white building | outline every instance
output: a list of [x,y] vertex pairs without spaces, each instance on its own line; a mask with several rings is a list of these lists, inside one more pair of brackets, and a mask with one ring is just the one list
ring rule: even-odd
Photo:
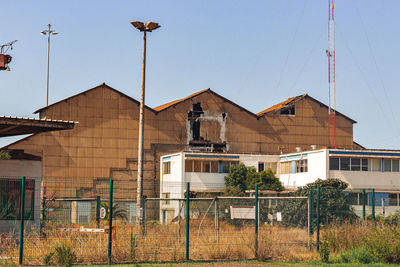
[[[396,211],[400,205],[400,151],[378,150],[354,150],[332,149],[321,149],[281,155],[259,155],[182,152],[161,157],[160,194],[161,198],[185,198],[186,182],[190,182],[191,191],[203,192],[222,191],[225,187],[224,177],[228,174],[230,165],[234,164],[243,163],[247,166],[254,166],[259,171],[271,168],[280,179],[285,188],[294,190],[298,187],[311,183],[318,179],[337,178],[349,184],[348,190],[353,204],[357,212],[361,212],[362,204],[362,190],[366,189],[368,193],[373,187],[375,191],[376,213],[382,212],[382,200],[386,209],[386,215]],[[160,205],[162,222],[169,222],[179,214],[179,201],[165,201]],[[367,213],[371,208],[371,193],[367,197]]]
[[[182,152],[164,156],[160,160],[161,167],[160,182],[160,194],[161,198],[169,198],[173,199],[185,197],[186,183],[190,181],[190,191],[202,192],[222,191],[225,187],[225,182],[224,178],[227,174],[231,165],[234,164],[243,163],[247,166],[254,166],[260,171],[270,168],[279,175],[279,155],[265,155],[233,154],[203,153],[189,152]],[[179,201],[163,201],[160,206],[162,222],[169,222],[179,214]]]
[[[331,149],[322,149],[320,150],[310,151],[281,155],[280,160],[280,179],[285,187],[294,189],[300,186],[304,186],[318,179],[336,178],[348,183],[353,206],[359,211],[362,204],[362,197],[361,193],[364,188],[369,192],[371,188],[375,189],[375,205],[381,207],[377,212],[382,212],[382,201],[384,201],[384,206],[388,206],[386,209],[386,214],[390,214],[399,208],[400,178],[400,171],[399,167],[400,151],[378,150],[353,150]],[[367,200],[369,205],[371,204],[371,196],[370,193]]]

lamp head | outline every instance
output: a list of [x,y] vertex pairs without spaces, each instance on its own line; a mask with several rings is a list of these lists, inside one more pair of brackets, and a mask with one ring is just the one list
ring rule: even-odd
[[55,35],[60,34],[58,32],[54,31],[53,30],[52,34]]
[[141,31],[145,31],[146,29],[145,24],[143,22],[137,21],[132,21],[131,24],[137,29]]
[[158,23],[154,22],[146,22],[145,25],[148,31],[150,31],[150,32],[160,27],[160,25]]
[[45,35],[47,34],[47,31],[41,31],[40,34]]

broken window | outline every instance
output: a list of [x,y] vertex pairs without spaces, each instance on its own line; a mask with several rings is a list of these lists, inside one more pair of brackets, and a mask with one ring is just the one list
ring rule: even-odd
[[295,105],[292,105],[281,109],[280,112],[281,115],[295,115]]
[[258,165],[258,171],[260,172],[265,170],[264,165],[264,163],[263,162],[259,162]]

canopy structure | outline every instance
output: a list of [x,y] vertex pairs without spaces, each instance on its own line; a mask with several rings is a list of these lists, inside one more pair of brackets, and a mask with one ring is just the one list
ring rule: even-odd
[[5,116],[0,116],[0,137],[14,136],[19,135],[32,134],[57,130],[62,130],[73,129],[75,124],[79,122],[57,120],[28,118]]

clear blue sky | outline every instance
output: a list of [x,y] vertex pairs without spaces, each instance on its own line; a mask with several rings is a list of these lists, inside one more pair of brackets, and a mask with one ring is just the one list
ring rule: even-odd
[[[11,54],[14,58],[9,72],[0,71],[0,115],[37,117],[31,113],[45,104],[46,55],[47,44],[46,38],[38,33],[50,22],[60,34],[52,38],[50,89],[49,103],[55,102],[105,82],[116,89],[138,99],[140,94],[142,35],[131,26],[129,22],[135,20],[159,22],[163,27],[148,35],[148,58],[146,88],[146,103],[152,107],[186,96],[197,91],[209,88],[254,112],[258,112],[291,96],[307,93],[324,103],[328,103],[327,63],[326,59],[328,0],[267,0],[237,1],[233,0],[173,1],[102,1],[98,0],[42,1],[2,1],[1,9],[0,43],[18,39]],[[400,0],[361,0],[355,1],[336,0],[336,52],[337,110],[358,121],[354,128],[354,140],[369,148],[385,148],[400,149],[400,112],[398,83],[400,55],[397,51],[399,44]],[[0,146],[8,143],[12,139],[0,139]]]

